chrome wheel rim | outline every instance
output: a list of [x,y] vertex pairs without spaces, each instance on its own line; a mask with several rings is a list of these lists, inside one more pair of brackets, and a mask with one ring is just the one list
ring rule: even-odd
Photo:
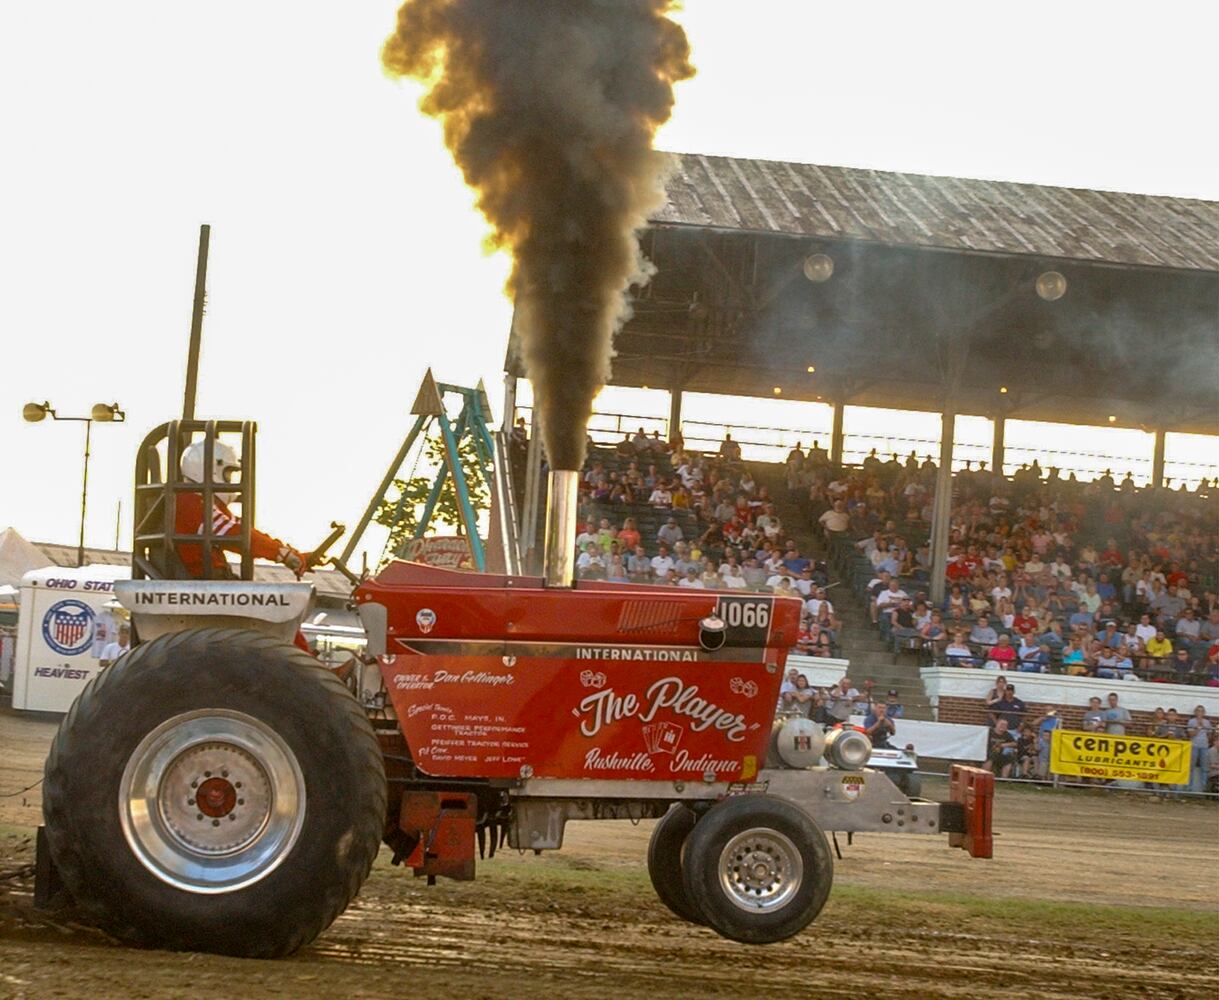
[[719,864],[720,885],[725,895],[738,908],[751,913],[776,911],[790,902],[802,885],[803,859],[794,842],[781,832],[768,828],[756,828],[742,832],[731,839],[721,852]]
[[129,759],[120,782],[119,807],[124,837],[136,857],[147,870],[167,884],[195,893],[221,893],[237,890],[261,880],[283,862],[295,844],[305,820],[305,782],[296,756],[279,734],[260,721],[243,713],[219,709],[206,709],[177,715],[158,726],[141,741]]

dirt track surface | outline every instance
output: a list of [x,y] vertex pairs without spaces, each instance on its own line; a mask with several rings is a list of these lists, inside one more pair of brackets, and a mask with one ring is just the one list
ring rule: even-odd
[[[1010,991],[1025,997],[1214,997],[1219,991],[1219,879],[1214,862],[1219,840],[1219,811],[1213,805],[1005,787],[998,798],[996,860],[976,862],[932,837],[859,836],[837,865],[834,894],[816,924],[792,941],[764,948],[740,946],[670,917],[650,889],[642,864],[651,824],[572,823],[564,851],[536,857],[507,852],[480,864],[478,882],[428,887],[381,859],[357,902],[314,944],[289,960],[261,962],[127,949],[61,915],[49,918],[32,909],[29,878],[0,880],[0,997],[257,997],[564,998],[753,997],[974,997]],[[0,713],[0,795],[36,781],[53,726]],[[32,832],[41,806],[36,792],[0,799],[0,871],[32,860]]]

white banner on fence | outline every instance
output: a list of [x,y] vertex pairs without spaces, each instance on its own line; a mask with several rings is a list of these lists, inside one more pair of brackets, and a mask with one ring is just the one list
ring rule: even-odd
[[[902,748],[911,743],[919,757],[938,758],[960,761],[984,761],[987,755],[987,727],[981,726],[925,721],[899,718],[896,722],[896,735],[888,740],[892,746]],[[859,726],[863,725],[863,717],[852,717],[851,724]]]

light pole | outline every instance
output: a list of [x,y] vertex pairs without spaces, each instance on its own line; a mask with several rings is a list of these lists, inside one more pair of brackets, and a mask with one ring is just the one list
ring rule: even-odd
[[92,422],[112,423],[125,421],[125,413],[117,403],[107,404],[94,404],[89,417],[67,417],[59,415],[51,406],[48,401],[42,403],[27,403],[23,409],[23,418],[29,422],[40,422],[48,416],[57,421],[82,422],[86,424],[86,430],[83,461],[83,471],[80,524],[78,546],[78,568],[84,565],[84,538],[87,503],[88,473]]

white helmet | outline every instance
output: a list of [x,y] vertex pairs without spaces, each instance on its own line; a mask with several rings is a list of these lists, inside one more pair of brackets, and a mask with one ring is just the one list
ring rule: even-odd
[[[213,459],[210,480],[213,484],[231,482],[234,476],[241,472],[241,463],[235,450],[226,443],[216,440],[213,444]],[[205,441],[200,440],[192,443],[183,452],[180,464],[183,477],[189,481],[201,483],[209,479],[204,470],[205,452]],[[237,494],[216,492],[216,496],[226,501]]]

